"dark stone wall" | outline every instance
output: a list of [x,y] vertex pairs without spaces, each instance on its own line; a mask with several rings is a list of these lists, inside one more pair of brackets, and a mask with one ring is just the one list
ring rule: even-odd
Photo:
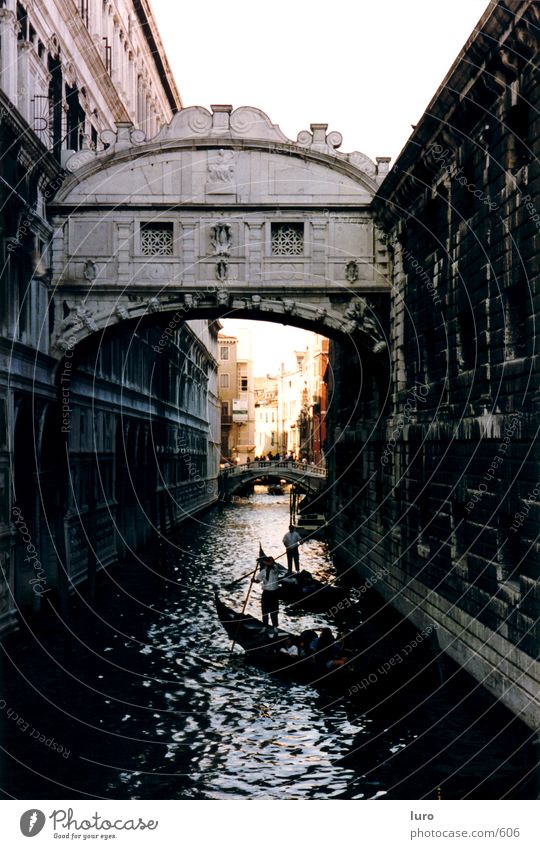
[[344,562],[370,575],[388,567],[391,575],[381,577],[380,590],[412,618],[437,618],[442,625],[442,644],[462,662],[472,663],[470,670],[517,711],[538,691],[538,657],[540,642],[540,548],[537,541],[540,513],[540,474],[537,434],[540,408],[538,338],[540,215],[540,87],[533,57],[538,55],[538,11],[531,2],[500,3],[487,14],[461,62],[453,68],[376,197],[374,207],[381,227],[386,233],[391,266],[389,402],[385,400],[364,368],[364,388],[358,394],[354,417],[345,428],[340,404],[355,405],[339,397],[340,385],[347,385],[350,361],[333,347],[334,393],[330,429],[336,439],[330,458],[333,478],[333,539]]

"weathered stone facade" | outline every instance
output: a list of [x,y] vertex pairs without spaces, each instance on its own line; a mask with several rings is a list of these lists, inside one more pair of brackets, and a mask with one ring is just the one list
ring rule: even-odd
[[[217,474],[217,395],[215,381],[215,338],[204,321],[182,332],[176,324],[152,364],[152,374],[161,381],[156,392],[148,382],[148,362],[133,366],[133,354],[154,339],[158,347],[166,328],[129,329],[123,343],[99,339],[100,349],[66,350],[62,364],[51,353],[51,330],[55,320],[50,279],[51,226],[47,207],[67,177],[62,167],[68,157],[104,147],[101,135],[112,131],[117,122],[130,121],[141,131],[156,132],[182,106],[146,2],[103,3],[97,0],[78,4],[78,13],[63,1],[26,3],[5,0],[0,11],[1,58],[0,125],[0,236],[0,633],[14,626],[18,611],[38,610],[48,592],[65,596],[71,587],[123,553],[127,547],[145,541],[156,522],[165,527],[183,512],[211,502],[217,497],[209,489]],[[182,438],[195,457],[171,470],[170,455],[181,456]],[[183,398],[173,408],[169,395],[185,382]],[[134,456],[141,465],[135,480],[125,479]],[[70,322],[65,305],[58,304],[62,321]],[[76,318],[92,326],[85,309]],[[151,517],[145,524],[137,520],[144,509]],[[200,405],[194,413],[190,404],[197,393]],[[152,443],[158,452],[159,463],[153,463]],[[158,494],[150,507],[152,482]],[[97,355],[98,373],[91,373]]]
[[540,14],[536,3],[525,0],[491,6],[446,78],[374,200],[375,215],[387,235],[391,266],[390,382],[357,386],[358,409],[340,388],[351,373],[351,363],[336,351],[337,377],[331,410],[338,428],[332,458],[335,541],[345,562],[378,577],[377,589],[416,623],[438,622],[439,645],[534,728],[539,724],[540,571],[539,566],[540,470],[538,460],[538,339],[540,216],[540,88],[536,63]]

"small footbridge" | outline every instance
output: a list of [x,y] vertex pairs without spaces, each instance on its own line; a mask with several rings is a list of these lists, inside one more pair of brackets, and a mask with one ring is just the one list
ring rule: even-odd
[[285,480],[296,485],[306,493],[318,494],[325,487],[327,479],[327,471],[325,467],[288,460],[256,461],[226,468],[221,471],[219,478],[221,496],[225,498],[230,497],[247,484],[263,477],[269,477],[279,480]]

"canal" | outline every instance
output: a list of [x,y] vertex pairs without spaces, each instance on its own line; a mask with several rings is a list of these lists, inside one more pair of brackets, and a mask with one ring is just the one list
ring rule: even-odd
[[[266,551],[278,555],[288,522],[288,496],[271,497],[260,490],[252,497],[209,512],[181,526],[168,544],[134,556],[122,565],[101,574],[91,604],[84,590],[77,592],[62,615],[47,604],[45,612],[3,643],[1,666],[0,739],[2,750],[0,781],[4,798],[263,799],[386,799],[533,798],[533,751],[528,730],[450,662],[432,663],[430,674],[422,675],[429,648],[420,649],[408,668],[415,683],[398,698],[373,707],[356,694],[336,697],[310,686],[273,676],[245,663],[240,649],[233,654],[213,608],[213,588],[227,584],[252,568],[260,541]],[[351,592],[354,604],[338,622],[328,616],[281,614],[280,625],[294,631],[326,625],[355,632],[359,621],[370,622],[370,635],[384,634],[386,652],[399,653],[417,630],[383,606],[377,595],[355,588]],[[302,548],[302,565],[327,580],[336,576],[327,544],[312,540]],[[239,608],[247,588],[247,581],[223,596]],[[248,611],[258,616],[258,588],[250,599]]]

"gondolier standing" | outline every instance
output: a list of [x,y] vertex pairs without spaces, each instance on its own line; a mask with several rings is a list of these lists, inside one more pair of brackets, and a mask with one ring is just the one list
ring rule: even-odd
[[258,559],[259,565],[259,571],[254,580],[262,585],[261,605],[263,622],[267,627],[269,623],[268,619],[270,615],[273,628],[278,628],[279,598],[279,570],[274,558],[267,556]]
[[289,531],[283,536],[283,543],[286,548],[288,571],[291,575],[293,571],[293,562],[298,573],[300,571],[299,560],[299,545],[302,539],[299,533],[295,531],[293,525],[289,525]]

